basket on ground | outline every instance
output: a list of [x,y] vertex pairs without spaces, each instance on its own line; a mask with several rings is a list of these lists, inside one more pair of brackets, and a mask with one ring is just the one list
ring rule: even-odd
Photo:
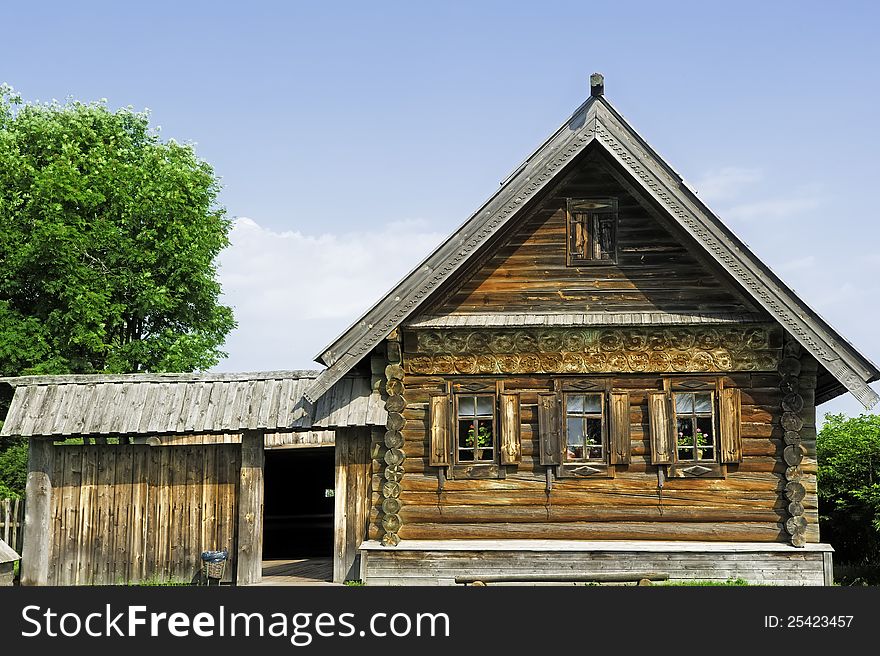
[[228,551],[225,549],[221,551],[206,551],[201,554],[203,574],[208,581],[215,580],[219,583],[219,580],[223,577],[228,556]]

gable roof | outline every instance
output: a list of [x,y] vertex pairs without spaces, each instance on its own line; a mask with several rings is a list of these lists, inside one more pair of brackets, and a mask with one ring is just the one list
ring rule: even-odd
[[[587,101],[501,184],[501,188],[431,254],[331,344],[315,360],[328,366],[304,393],[307,401],[314,403],[430,297],[447,280],[520,213],[527,203],[549,187],[575,158],[589,147],[602,149],[641,193],[659,207],[699,245],[751,298],[796,339],[842,387],[849,391],[868,409],[880,399],[867,383],[880,379],[880,370],[862,355],[789,288],[687,187],[680,176],[667,164],[604,97],[599,85]],[[822,401],[835,395],[826,393]]]

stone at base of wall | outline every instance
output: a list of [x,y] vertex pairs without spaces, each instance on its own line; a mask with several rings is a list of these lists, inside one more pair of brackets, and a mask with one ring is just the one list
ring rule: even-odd
[[368,585],[451,585],[469,579],[504,583],[505,576],[524,584],[522,578],[534,579],[536,583],[570,582],[579,578],[622,578],[650,573],[664,575],[668,581],[725,581],[731,579],[743,579],[753,585],[832,585],[831,564],[833,548],[827,544],[809,544],[799,549],[783,543],[701,542],[691,541],[579,541],[557,540],[402,540],[397,547],[386,547],[375,541],[366,541],[361,545],[363,582]]

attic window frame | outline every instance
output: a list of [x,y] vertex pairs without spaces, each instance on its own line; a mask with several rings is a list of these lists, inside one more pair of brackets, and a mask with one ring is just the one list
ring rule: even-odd
[[[566,258],[568,266],[598,265],[617,264],[617,236],[619,219],[617,198],[611,197],[603,198],[567,198],[565,207],[566,215]],[[601,256],[599,237],[599,224],[602,219],[611,223],[610,247],[605,258]],[[573,250],[572,246],[575,240],[574,229],[579,225],[586,233],[587,248],[583,255]],[[609,207],[593,209],[582,207],[590,204],[605,205]],[[575,220],[576,216],[585,218]]]

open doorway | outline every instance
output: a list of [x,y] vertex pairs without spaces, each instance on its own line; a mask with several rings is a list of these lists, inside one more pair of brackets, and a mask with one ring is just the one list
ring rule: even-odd
[[266,450],[265,455],[264,484],[263,560],[309,558],[332,558],[334,545],[334,498],[335,470],[334,447],[306,447]]

